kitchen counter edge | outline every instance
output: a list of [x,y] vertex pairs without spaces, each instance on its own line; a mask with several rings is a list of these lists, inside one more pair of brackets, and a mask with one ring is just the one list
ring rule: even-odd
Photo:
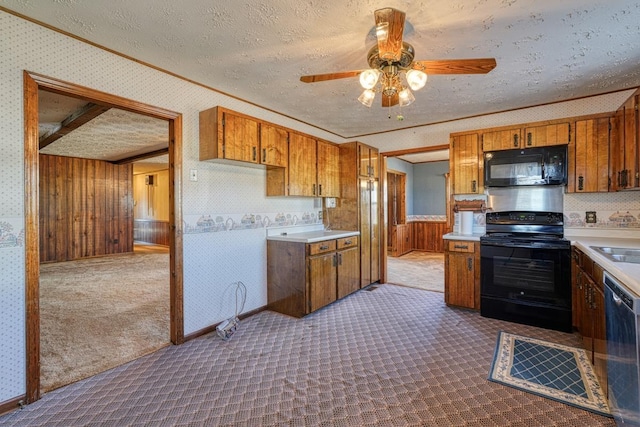
[[465,234],[451,232],[443,235],[443,239],[448,240],[454,240],[475,241],[480,241],[480,237],[481,237],[485,234],[483,233]]
[[338,239],[348,237],[357,236],[361,235],[359,231],[338,230],[322,230],[320,231],[316,231],[297,233],[291,233],[283,235],[276,235],[268,236],[266,240],[305,243],[313,243],[328,240]]

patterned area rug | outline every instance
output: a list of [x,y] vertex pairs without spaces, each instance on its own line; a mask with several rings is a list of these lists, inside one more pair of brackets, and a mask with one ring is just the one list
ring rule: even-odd
[[607,401],[591,365],[585,350],[508,333],[500,331],[498,335],[494,358],[489,376],[489,380],[545,397],[602,415],[611,417]]

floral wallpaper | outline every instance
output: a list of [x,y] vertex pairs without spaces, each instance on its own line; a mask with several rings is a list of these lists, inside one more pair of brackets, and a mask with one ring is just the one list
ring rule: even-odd
[[281,212],[273,214],[257,213],[235,214],[217,214],[215,213],[202,215],[198,217],[194,216],[185,216],[184,221],[184,234],[208,233],[224,231],[233,231],[263,228],[289,226],[299,225],[322,224],[322,217],[320,213],[310,212],[294,212],[286,213]]

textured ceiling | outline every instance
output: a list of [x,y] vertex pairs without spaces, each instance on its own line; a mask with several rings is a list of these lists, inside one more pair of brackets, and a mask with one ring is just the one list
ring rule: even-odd
[[[640,86],[640,1],[574,0],[383,1],[239,0],[229,1],[195,0],[180,2],[173,0],[140,1],[120,0],[0,0],[1,6],[92,42],[346,138],[558,101]],[[425,88],[415,93],[416,101],[402,110],[382,108],[378,102],[369,109],[356,102],[361,89],[356,78],[306,84],[299,81],[301,75],[367,68],[366,54],[372,43],[373,11],[382,7],[394,7],[406,12],[407,22],[404,39],[415,47],[416,59],[442,59],[496,57],[497,67],[487,75],[431,76]],[[399,113],[405,120],[396,120]]]

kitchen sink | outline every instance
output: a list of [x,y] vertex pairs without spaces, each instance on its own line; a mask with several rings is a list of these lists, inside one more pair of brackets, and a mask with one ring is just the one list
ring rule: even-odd
[[615,262],[624,262],[640,264],[640,248],[637,249],[633,248],[623,248],[605,247],[591,246],[591,248],[595,250],[604,256]]

